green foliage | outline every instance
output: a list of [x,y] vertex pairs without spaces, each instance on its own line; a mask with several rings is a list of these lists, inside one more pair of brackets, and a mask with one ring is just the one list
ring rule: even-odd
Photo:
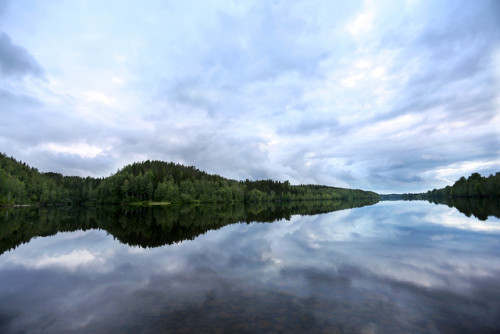
[[207,173],[190,166],[159,161],[146,161],[125,166],[122,170],[104,179],[86,178],[62,175],[57,173],[40,173],[35,169],[0,153],[0,205],[23,204],[58,205],[78,205],[102,203],[113,204],[148,201],[164,201],[174,203],[229,203],[283,201],[328,200],[379,199],[378,194],[365,191],[315,185],[305,185],[291,186],[288,181],[282,182],[270,180],[247,181],[238,181]]
[[64,205],[72,203],[78,204],[85,203],[93,198],[94,193],[93,189],[97,188],[100,179],[75,177],[75,176],[64,177],[60,174],[54,173],[40,173],[37,169],[29,167],[24,163],[19,162],[12,158],[0,153],[0,205],[29,204],[54,205]]
[[425,200],[459,198],[495,198],[500,197],[500,171],[495,174],[487,177],[482,177],[479,173],[474,173],[467,178],[467,179],[463,176],[452,185],[441,189],[434,189],[425,193],[415,194],[403,194],[401,198],[408,200]]
[[98,200],[103,203],[118,203],[130,201],[134,202],[146,200],[165,201],[173,203],[227,203],[250,202],[284,201],[321,200],[349,200],[365,198],[378,199],[378,194],[365,191],[314,185],[307,185],[291,186],[288,181],[282,182],[270,180],[247,181],[238,181],[227,179],[217,175],[210,175],[191,166],[187,167],[183,165],[158,161],[147,161],[126,166],[115,174],[103,180],[98,189]]

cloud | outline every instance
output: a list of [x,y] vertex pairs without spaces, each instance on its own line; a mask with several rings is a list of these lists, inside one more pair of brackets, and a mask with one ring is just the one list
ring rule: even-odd
[[92,254],[85,249],[81,250],[74,250],[68,254],[64,254],[51,257],[47,256],[40,259],[35,262],[27,265],[36,268],[41,268],[54,266],[59,267],[72,271],[76,270],[78,267],[87,266],[96,263],[100,264],[104,261],[98,258],[98,255]]
[[[449,184],[458,173],[468,173],[469,169],[457,170],[458,166],[479,165],[486,174],[498,171],[499,132],[498,101],[499,27],[497,2],[391,2],[355,1],[344,4],[320,0],[290,4],[275,2],[238,3],[152,3],[150,7],[137,7],[133,4],[121,5],[116,15],[108,15],[114,8],[113,2],[91,7],[71,4],[35,6],[28,12],[22,6],[10,6],[0,28],[13,36],[23,36],[23,42],[44,63],[44,72],[27,51],[13,44],[5,33],[1,42],[25,57],[24,66],[12,67],[0,94],[3,121],[0,149],[44,170],[59,165],[58,172],[105,176],[132,161],[154,159],[179,162],[236,179],[257,178],[288,179],[294,183],[318,183],[388,192],[424,191]],[[46,82],[33,82],[43,72]],[[53,162],[38,157],[48,153]],[[14,24],[25,21],[37,26]],[[57,28],[64,23],[69,31]]]
[[26,49],[13,43],[10,37],[5,32],[0,32],[0,73],[6,76],[19,77],[26,75],[31,75],[37,77],[43,76],[44,71],[34,58],[30,55]]
[[0,17],[2,17],[6,11],[9,5],[10,1],[11,0],[5,0],[0,2]]

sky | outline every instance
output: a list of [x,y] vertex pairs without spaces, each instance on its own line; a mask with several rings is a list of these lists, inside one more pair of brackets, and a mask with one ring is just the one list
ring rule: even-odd
[[477,172],[485,176],[500,170],[500,0],[320,1],[72,1],[0,0],[0,151],[39,169],[70,175],[105,177],[127,164],[150,159],[178,162],[233,179],[272,179],[299,184],[318,184],[371,190],[381,193],[425,191],[450,185],[461,176]]

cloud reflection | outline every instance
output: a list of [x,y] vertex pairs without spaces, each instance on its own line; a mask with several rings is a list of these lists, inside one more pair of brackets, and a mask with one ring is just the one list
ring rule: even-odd
[[[493,332],[500,329],[500,259],[498,255],[499,235],[487,230],[461,229],[454,225],[436,224],[430,216],[450,215],[451,208],[424,203],[396,202],[314,216],[298,217],[273,223],[233,224],[178,244],[139,251],[103,237],[104,232],[84,234],[68,243],[67,235],[61,234],[48,238],[40,238],[0,256],[0,298],[11,302],[0,305],[0,328],[5,334],[42,328],[51,333],[74,332],[78,333],[135,332],[153,333],[167,328],[171,331],[270,332],[423,332]],[[38,266],[27,266],[11,259],[31,261],[29,257],[40,252]],[[59,256],[50,255],[50,248],[59,246],[67,251],[58,250]],[[91,264],[96,261],[110,270],[102,271]],[[459,214],[460,219],[476,223],[480,221]],[[108,256],[98,257],[104,248],[108,250]],[[68,263],[73,261],[78,270],[73,270]],[[80,248],[79,243],[86,243],[88,248]]]

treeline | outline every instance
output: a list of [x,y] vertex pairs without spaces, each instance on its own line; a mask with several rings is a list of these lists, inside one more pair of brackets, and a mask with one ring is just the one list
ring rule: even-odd
[[365,191],[314,185],[291,186],[288,181],[282,182],[272,180],[244,181],[238,181],[227,179],[217,175],[208,174],[191,167],[159,161],[146,161],[141,163],[136,163],[127,166],[117,173],[103,181],[99,187],[97,196],[100,201],[110,203],[118,203],[130,201],[160,201],[188,203],[221,203],[277,201],[316,200],[331,200],[369,198],[378,198],[377,194]]
[[247,181],[238,181],[207,173],[190,166],[159,161],[147,161],[128,165],[113,175],[105,178],[66,176],[56,173],[42,173],[4,154],[0,154],[0,205],[20,204],[69,205],[117,204],[126,202],[149,201],[164,201],[174,203],[221,203],[310,200],[348,200],[369,198],[378,200],[378,194],[366,191],[314,185],[291,186],[288,181],[282,182],[270,180]]
[[0,205],[25,204],[38,204],[47,205],[80,203],[84,203],[90,199],[95,198],[95,192],[102,180],[89,177],[85,178],[70,176],[63,176],[57,173],[41,173],[36,169],[5,155],[6,154],[0,153]]
[[467,179],[463,176],[451,186],[439,189],[434,189],[425,193],[402,194],[402,198],[406,200],[426,200],[439,199],[462,198],[496,198],[500,197],[500,171],[495,174],[487,177],[482,177],[479,173],[474,173],[467,178]]

